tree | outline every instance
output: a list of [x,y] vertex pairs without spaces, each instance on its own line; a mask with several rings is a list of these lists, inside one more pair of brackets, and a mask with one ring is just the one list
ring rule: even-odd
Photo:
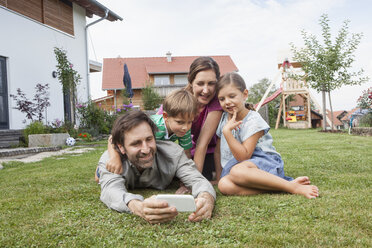
[[366,90],[363,91],[361,96],[358,98],[357,103],[358,104],[357,106],[363,109],[369,109],[367,110],[372,111],[372,87],[371,87]]
[[142,100],[144,105],[144,109],[147,110],[153,110],[160,106],[160,105],[163,100],[163,98],[154,90],[153,86],[149,83],[147,83],[146,87],[142,89]]
[[363,126],[372,127],[372,87],[370,87],[362,92],[362,95],[358,98],[357,103],[359,105],[356,105],[362,109],[368,110],[368,111],[360,120],[360,126]]
[[300,49],[295,47],[291,42],[291,49],[294,54],[294,59],[302,64],[302,68],[305,73],[301,78],[307,81],[312,88],[322,93],[323,113],[323,130],[326,130],[326,93],[328,92],[332,118],[333,120],[333,111],[331,101],[331,96],[330,92],[345,85],[354,85],[361,84],[367,81],[369,77],[363,77],[363,71],[362,69],[357,72],[350,72],[354,59],[354,53],[358,46],[362,37],[362,33],[354,33],[349,35],[349,21],[345,20],[334,41],[332,42],[330,29],[328,15],[324,14],[318,20],[322,30],[323,44],[319,41],[315,35],[309,34],[302,29],[301,33],[306,47]]
[[[17,95],[9,94],[16,102],[16,107],[13,108],[26,114],[26,118],[34,122],[34,118],[41,122],[44,118],[43,114],[46,109],[50,106],[49,97],[49,85],[47,84],[43,85],[38,83],[35,87],[36,93],[32,101],[28,100],[25,93],[24,94],[20,88],[17,89]],[[23,121],[26,122],[26,120]]]
[[[259,102],[265,93],[271,83],[269,79],[265,78],[261,79],[259,82],[253,85],[249,88],[249,91],[248,102],[255,104],[259,103]],[[278,107],[280,103],[280,96],[275,99],[266,105],[268,105],[269,119],[269,124],[270,126],[274,126],[276,121],[276,119],[278,112]],[[271,95],[277,90],[274,85],[274,87],[270,90],[269,95]]]
[[126,90],[121,90],[122,103],[126,105],[129,105],[131,102],[131,100],[128,93],[127,94]]

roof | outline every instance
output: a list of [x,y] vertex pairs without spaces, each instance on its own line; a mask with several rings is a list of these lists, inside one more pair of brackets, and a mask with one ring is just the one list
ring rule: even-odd
[[114,98],[114,95],[110,95],[102,97],[92,100],[94,102],[99,102],[113,98]]
[[115,21],[119,20],[121,21],[124,19],[97,1],[93,0],[71,0],[69,1],[74,2],[82,7],[86,9],[86,16],[90,17],[90,18],[94,15],[92,14],[102,17],[106,16],[105,15],[105,11],[108,10],[108,15],[106,19],[110,21]]
[[92,60],[89,60],[89,67],[90,73],[95,72],[101,72],[102,70],[102,63]]
[[333,114],[333,119],[332,118],[331,111],[327,110],[327,116],[330,120],[334,120],[333,121],[333,125],[337,126],[341,126],[344,124],[336,117],[344,111],[334,111]]
[[345,112],[347,113],[347,111],[343,110],[339,110],[341,111],[334,111],[333,113],[335,117],[339,117],[338,116]]
[[322,114],[321,114],[315,110],[311,109],[311,113],[315,114],[317,116],[321,119],[323,119],[323,118]]
[[351,119],[350,118],[354,112],[358,110],[360,108],[354,108],[348,112],[341,120],[343,121],[347,121]]
[[[124,87],[123,83],[124,65],[126,62],[131,78],[132,84],[132,88],[136,89],[145,87],[145,83],[149,81],[149,75],[160,74],[187,74],[191,63],[200,56],[173,56],[171,62],[167,62],[167,57],[153,57],[131,58],[107,58],[103,59],[102,90],[119,89],[123,89]],[[210,56],[219,64],[221,75],[222,75],[228,72],[238,71],[238,69],[232,60],[230,56],[224,55],[226,56]]]

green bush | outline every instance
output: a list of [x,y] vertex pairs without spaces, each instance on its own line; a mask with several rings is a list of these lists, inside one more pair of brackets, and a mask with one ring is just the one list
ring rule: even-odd
[[144,104],[144,109],[147,110],[153,110],[159,107],[163,99],[156,91],[155,93],[153,86],[149,84],[147,84],[147,85],[142,91],[142,100]]
[[49,133],[48,129],[46,127],[42,122],[38,121],[34,121],[27,125],[26,127],[23,132],[23,133],[25,140],[26,145],[28,145],[28,135],[35,134],[42,134]]
[[119,114],[130,110],[134,106],[131,104],[127,105],[123,104],[124,105],[119,106],[115,109],[114,105],[112,111],[108,111],[100,109],[94,102],[90,101],[84,104],[77,104],[77,110],[80,121],[80,127],[79,125],[80,132],[84,132],[89,133],[93,136],[97,136],[99,134],[109,134],[114,122]]
[[89,101],[88,103],[84,104],[78,104],[77,108],[80,121],[80,128],[84,130],[89,131],[89,133],[92,133],[91,130],[96,130],[96,132],[101,133],[106,133],[108,132],[105,121],[104,120],[105,115],[103,110],[97,107],[93,102]]
[[372,110],[368,112],[368,113],[361,117],[359,124],[360,127],[372,127]]

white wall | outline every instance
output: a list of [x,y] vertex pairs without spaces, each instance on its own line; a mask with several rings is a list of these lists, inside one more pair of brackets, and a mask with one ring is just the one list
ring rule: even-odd
[[18,87],[32,100],[35,93],[34,87],[38,83],[44,84],[48,83],[50,87],[50,101],[51,105],[47,111],[47,121],[50,122],[57,118],[61,120],[64,116],[62,87],[57,78],[52,78],[52,71],[56,71],[56,61],[53,49],[56,47],[62,48],[67,51],[68,58],[72,63],[82,78],[77,90],[78,99],[83,102],[87,101],[87,83],[86,79],[87,73],[86,63],[85,36],[85,9],[75,4],[73,6],[74,30],[74,36],[62,32],[37,22],[8,10],[0,6],[0,55],[7,58],[8,101],[9,103],[9,125],[10,129],[19,129],[24,128],[29,121],[25,124],[22,120],[26,119],[25,114],[15,109],[15,101],[8,95],[15,94]]

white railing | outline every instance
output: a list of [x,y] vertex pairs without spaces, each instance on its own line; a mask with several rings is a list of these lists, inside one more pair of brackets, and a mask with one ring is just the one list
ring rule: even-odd
[[187,85],[183,84],[173,84],[171,85],[158,85],[160,86],[154,85],[153,88],[154,86],[154,91],[158,93],[160,96],[165,97],[171,92],[178,89],[184,88]]
[[305,81],[297,80],[290,78],[288,78],[284,83],[284,90],[300,90],[307,89],[307,83]]

